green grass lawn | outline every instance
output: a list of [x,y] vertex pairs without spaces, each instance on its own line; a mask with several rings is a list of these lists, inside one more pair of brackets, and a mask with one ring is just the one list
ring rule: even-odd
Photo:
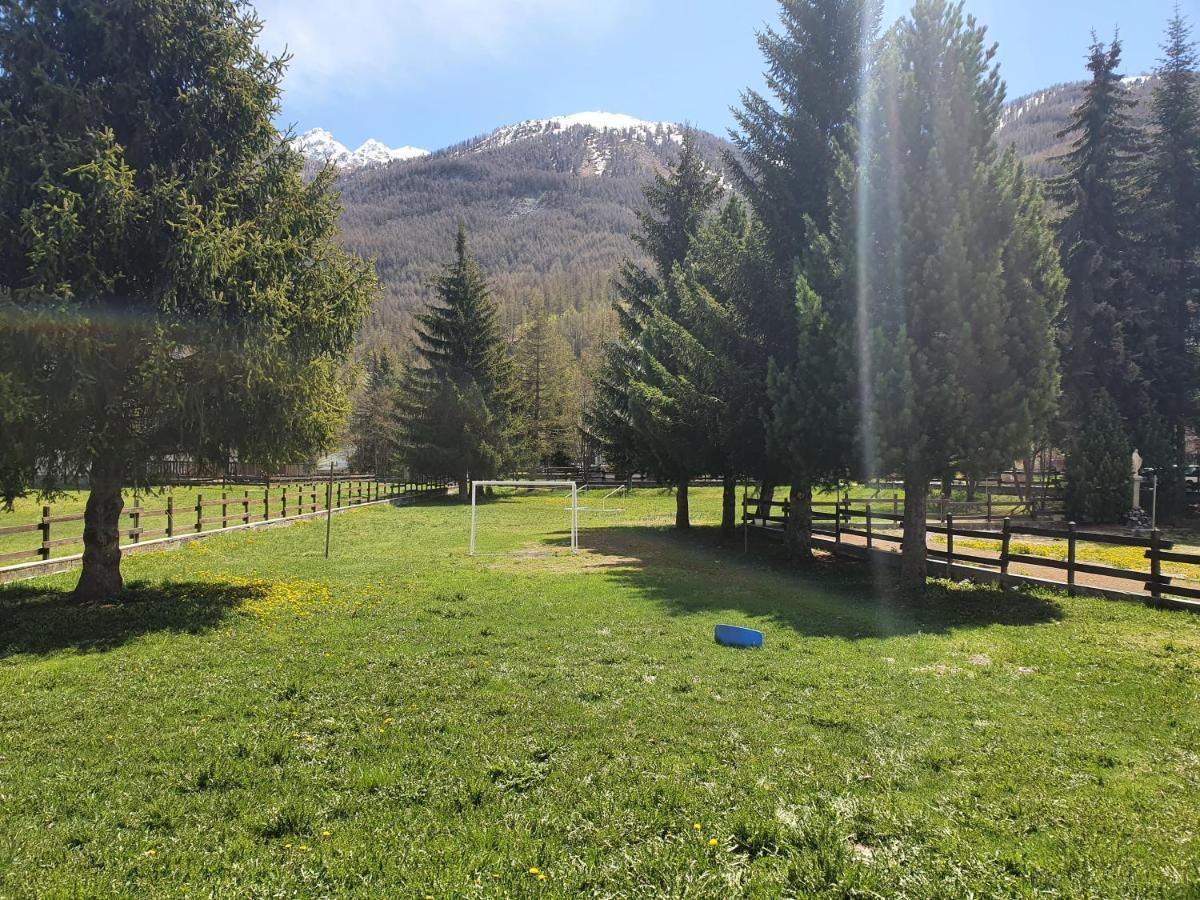
[[[497,501],[481,509],[481,556],[466,557],[467,513],[461,506],[373,507],[335,517],[332,559],[323,560],[324,522],[214,537],[180,550],[129,558],[130,603],[82,610],[64,605],[71,573],[0,590],[0,896],[619,896],[1196,897],[1200,886],[1200,619],[1113,601],[940,585],[918,599],[901,599],[865,565],[825,562],[806,575],[788,572],[765,547],[722,546],[711,528],[681,538],[668,529],[674,499],[653,490],[606,502],[622,512],[583,512],[582,554],[567,554],[563,497]],[[716,622],[748,624],[767,632],[763,651],[735,651],[712,643]],[[696,519],[717,520],[718,491],[696,491]]]

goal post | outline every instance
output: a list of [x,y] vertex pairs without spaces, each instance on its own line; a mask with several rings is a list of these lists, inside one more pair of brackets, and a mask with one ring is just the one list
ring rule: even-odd
[[571,514],[570,547],[572,552],[578,551],[578,484],[573,481],[521,480],[481,480],[471,482],[471,514],[469,555],[474,556],[476,552],[477,514],[477,490],[481,487],[546,488],[571,489]]

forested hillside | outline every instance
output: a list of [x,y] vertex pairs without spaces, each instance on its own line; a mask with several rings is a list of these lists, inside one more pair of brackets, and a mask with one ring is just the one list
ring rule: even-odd
[[[364,346],[388,345],[404,354],[409,343],[413,310],[427,297],[426,281],[448,254],[458,222],[466,225],[480,264],[497,292],[504,329],[514,336],[535,298],[543,302],[578,359],[587,356],[614,328],[611,279],[622,259],[635,251],[629,240],[644,183],[675,156],[680,128],[662,123],[642,123],[629,127],[598,127],[574,122],[606,122],[592,115],[511,125],[423,158],[345,172],[341,179],[343,240],[350,249],[376,259],[384,290],[382,301],[364,335]],[[1082,97],[1083,82],[1054,86],[1012,101],[1003,113],[999,145],[1013,144],[1034,174],[1045,178],[1060,171],[1054,160],[1067,146],[1058,136]],[[730,144],[702,131],[697,144],[709,165],[724,175],[720,152]],[[1126,80],[1138,102],[1137,117],[1143,119],[1154,80],[1138,76]],[[613,126],[628,125],[621,117],[610,116]]]
[[[1000,147],[1014,145],[1018,155],[1035,176],[1045,178],[1061,174],[1061,166],[1055,160],[1068,150],[1068,142],[1058,136],[1068,124],[1071,113],[1082,101],[1086,82],[1074,82],[1050,87],[1014,100],[1007,105],[1002,116],[998,137]],[[1137,104],[1133,111],[1135,122],[1142,126],[1149,114],[1148,102],[1155,82],[1154,76],[1135,76],[1125,78],[1124,82]]]
[[[364,336],[365,345],[389,344],[405,354],[414,311],[428,298],[427,281],[451,251],[457,224],[465,224],[480,265],[497,293],[503,329],[514,335],[535,299],[543,300],[577,358],[586,357],[613,328],[610,281],[621,260],[635,251],[629,239],[645,182],[675,157],[682,129],[661,123],[605,128],[573,123],[573,118],[515,125],[420,159],[348,173],[341,178],[343,242],[356,252],[376,259],[384,298]],[[712,135],[700,134],[697,141],[707,165],[723,174],[721,151],[730,145]]]

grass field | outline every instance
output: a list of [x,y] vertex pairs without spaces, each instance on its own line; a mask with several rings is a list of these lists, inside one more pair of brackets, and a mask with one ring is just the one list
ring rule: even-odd
[[[682,538],[668,530],[674,499],[648,490],[583,515],[582,554],[567,554],[563,497],[502,500],[481,509],[481,556],[465,556],[467,514],[461,506],[373,507],[336,517],[332,559],[322,559],[323,522],[213,537],[178,551],[140,555],[126,561],[130,603],[81,610],[63,604],[72,574],[0,589],[0,897],[152,895],[479,897],[654,896],[1197,897],[1200,881],[1200,619],[1112,601],[936,584],[922,598],[900,598],[865,566],[828,562],[803,575],[787,571],[765,547],[722,546],[710,528]],[[767,633],[763,651],[730,651],[711,642],[715,622],[754,625]],[[715,522],[719,492],[696,491],[696,519]]]

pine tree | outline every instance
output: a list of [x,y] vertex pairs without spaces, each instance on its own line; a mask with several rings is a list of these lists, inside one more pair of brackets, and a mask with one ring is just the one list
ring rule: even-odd
[[881,5],[873,0],[780,0],[781,32],[768,27],[758,34],[758,44],[767,64],[766,81],[775,103],[752,89],[742,93],[742,106],[734,111],[737,129],[731,136],[741,155],[726,158],[744,195],[765,226],[775,258],[788,267],[804,255],[809,244],[807,218],[822,232],[828,228],[829,194],[839,163],[837,148],[848,146],[862,78],[881,15]]
[[[851,421],[841,416],[821,421],[794,418],[806,411],[827,410],[847,398],[845,373],[828,367],[850,361],[840,350],[828,353],[830,342],[840,348],[843,337],[833,333],[848,320],[823,312],[806,266],[823,265],[817,245],[831,233],[831,195],[854,129],[855,109],[878,29],[881,5],[873,0],[780,0],[782,31],[767,29],[758,36],[767,65],[766,79],[775,104],[754,91],[746,91],[735,115],[739,130],[732,136],[742,155],[727,158],[739,186],[762,223],[767,238],[769,275],[756,293],[740,298],[749,331],[761,344],[751,358],[761,388],[754,402],[774,453],[762,454],[763,497],[771,499],[775,478],[787,478],[791,483],[788,546],[796,558],[810,558],[811,497],[814,480],[832,479],[845,465],[847,453],[824,451],[826,439],[839,446],[848,447],[849,434],[829,431]],[[841,289],[831,283],[825,305],[841,301]],[[802,359],[798,353],[815,351],[814,359]]]
[[620,335],[608,346],[596,380],[595,399],[587,421],[589,433],[600,446],[609,462],[628,471],[649,471],[676,486],[676,528],[690,528],[688,483],[698,472],[699,458],[690,439],[680,441],[678,411],[661,393],[661,378],[679,375],[683,362],[666,355],[655,357],[654,351],[667,354],[670,343],[660,336],[648,343],[644,333],[648,322],[658,314],[670,322],[679,312],[680,296],[674,278],[677,268],[686,262],[690,246],[721,191],[718,177],[708,169],[698,151],[693,132],[685,132],[677,161],[664,173],[659,173],[644,192],[647,207],[638,213],[639,229],[633,239],[651,260],[652,270],[628,261],[617,280]]
[[338,210],[331,170],[305,184],[301,161],[275,128],[285,59],[267,57],[256,45],[262,22],[239,0],[108,2],[100,0],[10,0],[0,7],[0,386],[5,408],[0,436],[0,490],[9,501],[30,490],[51,494],[67,482],[87,478],[83,565],[75,596],[82,600],[108,600],[121,590],[119,531],[123,488],[149,489],[156,461],[181,455],[224,472],[232,458],[267,468],[310,459],[327,449],[345,424],[347,383],[345,363],[376,292],[373,270],[335,244]]
[[1067,458],[1066,473],[1066,514],[1075,521],[1094,523],[1119,522],[1131,505],[1131,449],[1120,413],[1111,397],[1103,389],[1089,400],[1083,422],[1073,437]]
[[1058,334],[1063,375],[1064,411],[1069,427],[1078,427],[1094,393],[1102,389],[1111,396],[1126,423],[1134,422],[1150,398],[1141,365],[1146,336],[1145,290],[1138,278],[1130,230],[1135,222],[1133,165],[1140,137],[1130,118],[1131,100],[1120,79],[1121,43],[1116,38],[1108,47],[1097,41],[1093,43],[1087,64],[1092,77],[1068,127],[1059,136],[1072,139],[1071,149],[1061,158],[1065,173],[1051,184],[1051,194],[1066,211],[1058,227],[1064,270],[1069,280]]
[[[1004,91],[982,28],[963,12],[962,3],[919,0],[910,16],[892,29],[864,114],[864,164],[855,201],[865,214],[859,221],[863,325],[871,331],[864,441],[883,469],[902,472],[905,488],[902,582],[911,588],[923,585],[926,574],[926,503],[929,480],[982,455],[1011,459],[1032,439],[1033,413],[1052,402],[1054,389],[1051,320],[1062,284],[1047,248],[1046,226],[1011,157],[999,157],[995,137]],[[1017,269],[1006,279],[1006,261]]]
[[365,361],[365,380],[354,400],[347,437],[352,448],[350,463],[355,471],[381,473],[388,471],[398,453],[397,410],[401,388],[401,373],[393,355],[384,349],[369,352]]
[[519,331],[513,356],[515,373],[517,430],[520,435],[521,455],[529,465],[567,465],[576,455],[580,410],[576,379],[572,370],[569,348],[548,312],[543,298],[539,298],[532,310],[531,319]]
[[836,182],[830,185],[831,216],[826,233],[810,228],[810,243],[795,281],[794,317],[795,345],[791,353],[779,361],[769,361],[766,385],[770,408],[766,417],[768,451],[786,462],[790,484],[788,525],[784,538],[790,556],[801,561],[811,560],[812,497],[814,486],[833,487],[850,473],[855,453],[854,439],[858,425],[858,387],[856,359],[857,308],[853,207],[854,164],[844,155]]
[[1154,350],[1144,367],[1151,385],[1158,426],[1136,427],[1138,445],[1146,445],[1149,434],[1170,430],[1173,458],[1154,461],[1160,476],[1159,512],[1163,517],[1178,514],[1186,501],[1183,482],[1187,426],[1194,420],[1200,384],[1200,362],[1197,358],[1198,314],[1200,310],[1200,78],[1197,55],[1187,22],[1177,11],[1169,24],[1163,59],[1157,71],[1158,81],[1152,94],[1148,149],[1140,176],[1145,185],[1144,216],[1138,259],[1146,273],[1154,326]]
[[411,469],[422,474],[448,477],[456,480],[464,503],[469,497],[469,480],[494,477],[509,461],[512,445],[512,410],[514,399],[511,362],[497,323],[497,313],[488,285],[468,249],[466,230],[460,224],[455,241],[454,258],[432,282],[436,300],[417,319],[417,362],[407,368],[400,407],[401,457]]
[[736,486],[739,476],[769,474],[774,464],[768,457],[765,433],[764,398],[766,323],[755,316],[762,310],[761,299],[778,291],[764,227],[739,197],[731,197],[718,214],[711,216],[692,244],[687,267],[692,279],[688,291],[693,318],[688,327],[711,353],[707,381],[713,408],[714,472],[721,472],[723,484],[721,529],[728,537],[736,527]]

